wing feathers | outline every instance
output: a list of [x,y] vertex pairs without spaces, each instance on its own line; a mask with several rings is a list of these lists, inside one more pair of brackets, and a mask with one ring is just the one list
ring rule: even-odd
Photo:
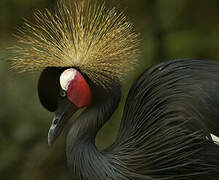
[[153,67],[144,72],[132,87],[127,98],[122,121],[118,136],[114,144],[110,147],[112,153],[118,157],[136,174],[149,175],[160,180],[172,179],[182,180],[207,179],[215,180],[219,178],[219,146],[215,145],[211,139],[210,132],[219,136],[219,62],[215,61],[195,60],[176,60],[163,63]]

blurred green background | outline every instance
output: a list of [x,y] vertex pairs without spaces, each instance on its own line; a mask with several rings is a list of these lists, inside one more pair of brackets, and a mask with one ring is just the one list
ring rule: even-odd
[[[24,18],[32,19],[34,9],[54,8],[56,0],[0,0],[0,101],[0,180],[47,180],[70,179],[68,173],[65,162],[65,137],[67,129],[65,131],[52,148],[47,145],[47,134],[52,118],[52,114],[43,109],[38,100],[37,93],[37,81],[40,73],[17,74],[10,69],[10,64],[5,60],[10,58],[10,54],[7,48],[15,43],[12,35],[16,30],[17,27],[21,26]],[[125,98],[132,81],[145,69],[151,65],[167,60],[179,58],[214,59],[219,59],[219,1],[215,0],[205,1],[207,0],[183,0],[179,1],[173,0],[116,0],[106,2],[125,10],[125,12],[130,20],[141,34],[142,42],[141,46],[142,56],[140,59],[141,64],[135,73],[130,74],[131,80],[123,84],[123,100],[119,108],[110,121],[98,135],[97,143],[100,148],[102,148],[109,144],[113,139],[119,126],[119,121]]]

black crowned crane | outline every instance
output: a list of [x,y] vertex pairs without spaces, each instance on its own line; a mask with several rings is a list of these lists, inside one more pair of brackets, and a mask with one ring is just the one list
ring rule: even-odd
[[123,112],[119,131],[114,143],[100,152],[95,145],[95,138],[99,130],[110,118],[119,105],[121,94],[121,82],[127,74],[137,63],[139,52],[138,48],[139,40],[138,35],[122,13],[118,13],[115,9],[106,9],[104,4],[88,0],[75,1],[68,0],[59,2],[54,16],[48,11],[35,13],[35,23],[26,22],[18,36],[19,44],[14,49],[16,56],[13,62],[13,67],[25,71],[42,70],[38,85],[39,100],[46,109],[55,113],[48,135],[48,141],[51,145],[60,134],[65,124],[78,109],[85,108],[84,110],[74,122],[68,133],[66,143],[66,153],[68,166],[74,180],[215,180],[219,180],[219,147],[212,139],[211,133],[219,137],[219,62],[203,60],[177,60],[161,63],[144,71],[130,89]]

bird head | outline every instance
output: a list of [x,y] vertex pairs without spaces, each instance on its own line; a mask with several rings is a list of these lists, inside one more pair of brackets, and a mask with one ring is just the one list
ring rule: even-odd
[[15,54],[12,64],[13,68],[17,69],[21,72],[32,71],[42,71],[38,84],[38,91],[40,102],[47,110],[55,113],[49,132],[48,137],[49,144],[52,144],[61,132],[68,119],[80,108],[87,107],[95,101],[94,92],[94,87],[98,87],[106,91],[110,91],[112,84],[116,81],[122,81],[127,73],[135,67],[139,54],[138,46],[139,42],[139,36],[122,12],[118,12],[115,8],[107,9],[103,1],[85,0],[59,0],[57,6],[55,13],[53,14],[48,10],[42,11],[36,11],[34,14],[34,22],[25,21],[24,25],[16,35],[18,43],[12,48]]
[[79,109],[87,106],[91,103],[92,97],[90,86],[87,81],[84,77],[77,69],[73,68],[60,68],[62,69],[54,68],[45,68],[41,74],[38,84],[38,93],[41,104],[49,111],[55,112],[53,120],[48,135],[48,143],[51,145],[59,135],[61,132],[68,119]]

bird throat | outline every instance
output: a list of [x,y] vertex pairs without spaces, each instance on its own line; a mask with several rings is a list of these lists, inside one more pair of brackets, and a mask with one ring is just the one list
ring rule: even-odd
[[[118,106],[120,101],[121,95],[121,91],[120,86],[115,86],[117,87],[112,87],[111,91],[106,93],[101,100],[97,100],[96,93],[93,97],[96,103],[92,103],[91,105],[82,112],[74,122],[71,128],[68,133],[66,143],[66,154],[69,168],[72,174],[75,179],[90,179],[94,180],[105,179],[114,179],[115,173],[112,173],[113,165],[108,157],[97,149],[95,142],[96,135],[99,131],[110,118]],[[100,91],[97,95],[101,96]]]

